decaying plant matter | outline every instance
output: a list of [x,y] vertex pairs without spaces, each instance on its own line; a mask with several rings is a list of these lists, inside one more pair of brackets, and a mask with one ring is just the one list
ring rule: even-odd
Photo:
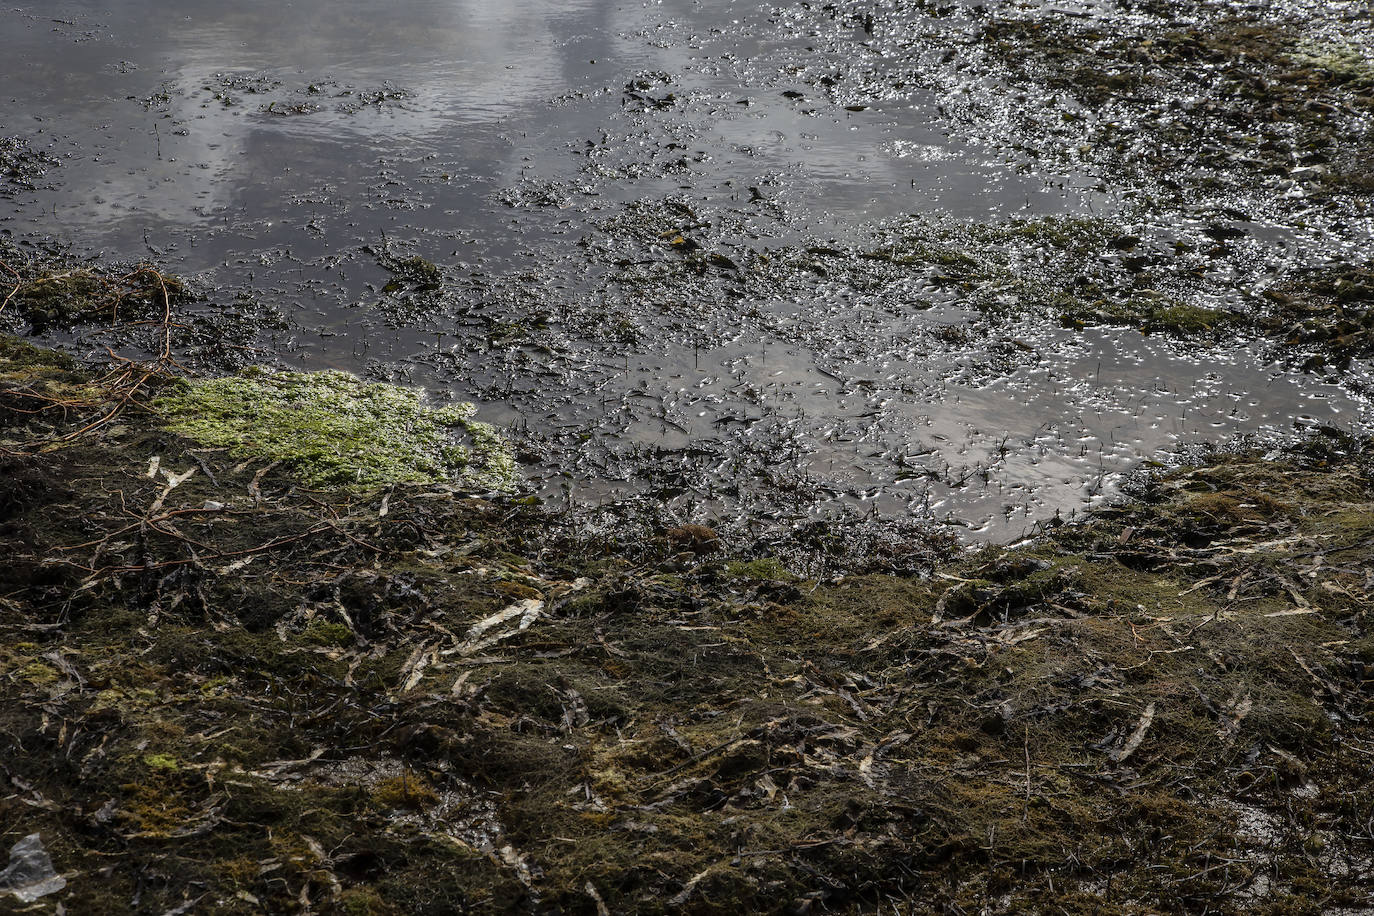
[[[1371,888],[1369,671],[1374,503],[1367,442],[1322,432],[1279,455],[1223,454],[1152,477],[1132,501],[1014,548],[989,548],[938,563],[933,574],[803,577],[738,545],[665,533],[633,547],[580,540],[560,517],[439,485],[317,490],[275,465],[176,437],[134,401],[112,422],[93,428],[101,386],[49,352],[4,343],[3,457],[0,687],[0,811],[19,836],[39,833],[68,886],[46,900],[76,912],[815,912],[1324,913],[1369,902]],[[50,401],[77,390],[64,410],[23,411],[40,386]],[[40,452],[18,446],[26,437],[65,446]]]

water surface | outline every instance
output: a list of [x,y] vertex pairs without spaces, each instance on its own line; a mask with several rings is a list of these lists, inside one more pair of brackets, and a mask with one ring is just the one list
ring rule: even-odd
[[[1019,101],[970,51],[982,7],[824,7],[679,0],[652,3],[306,0],[168,4],[131,1],[18,5],[0,14],[8,62],[0,131],[58,159],[38,188],[0,198],[0,228],[18,238],[59,237],[86,254],[152,259],[230,300],[247,291],[281,316],[260,338],[262,358],[424,384],[441,396],[475,399],[520,442],[532,484],[545,498],[588,503],[638,496],[664,502],[685,521],[743,514],[808,516],[848,507],[955,521],[977,537],[1006,536],[1110,494],[1120,471],[1184,444],[1315,424],[1358,427],[1367,410],[1348,382],[1293,372],[1251,340],[1205,350],[1120,328],[1069,330],[1024,310],[987,318],[962,291],[872,266],[780,270],[803,251],[872,252],[908,224],[995,224],[1047,218],[1115,220],[1163,239],[1201,233],[1208,216],[1142,211],[1140,190],[1066,156],[1050,160],[1008,140]],[[1339,260],[1368,240],[1361,220],[1306,216],[1258,202],[1226,263],[1208,267],[1212,304],[1241,302],[1293,265]],[[442,268],[443,290],[401,295],[386,291],[390,256],[421,256]]]

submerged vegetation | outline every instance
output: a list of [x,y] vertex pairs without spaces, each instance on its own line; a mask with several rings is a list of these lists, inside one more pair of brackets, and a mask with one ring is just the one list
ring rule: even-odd
[[[1374,446],[1328,430],[1280,453],[1221,453],[1140,479],[1133,500],[1019,545],[930,560],[934,573],[798,575],[773,556],[743,554],[697,525],[636,545],[580,538],[565,517],[420,486],[375,493],[301,490],[287,467],[173,435],[141,407],[46,452],[27,448],[88,424],[56,394],[95,384],[61,357],[7,341],[0,384],[2,544],[9,561],[0,576],[5,820],[41,837],[67,887],[45,899],[75,912],[587,912],[846,912],[896,906],[907,912],[1325,913],[1359,905],[1374,895],[1368,675],[1374,666],[1369,565],[1374,562]],[[259,401],[285,398],[294,383],[284,373],[248,375]],[[316,381],[357,399],[367,388],[329,376]]]
[[[183,281],[142,265],[97,269],[67,260],[54,251],[18,260],[25,268],[11,279],[12,285],[3,300],[6,309],[26,321],[33,333],[41,334],[50,330],[67,331],[84,324],[114,325],[122,322],[145,321],[168,317],[171,308],[185,306],[195,298]],[[7,264],[14,262],[15,249],[6,243],[0,245],[0,252]]]
[[1263,5],[1231,10],[1203,2],[1186,2],[1150,10],[1133,29],[1105,30],[1098,23],[1060,16],[1040,17],[1012,9],[989,19],[978,35],[979,47],[1016,88],[1045,85],[1055,94],[1041,96],[1017,118],[1032,143],[1063,140],[1063,155],[1078,155],[1121,180],[1146,182],[1165,197],[1194,205],[1224,196],[1258,206],[1263,195],[1274,201],[1326,201],[1335,193],[1366,194],[1374,189],[1359,149],[1368,140],[1368,115],[1374,108],[1374,88],[1367,42],[1369,10],[1355,6],[1331,6],[1318,12],[1266,10]]
[[246,291],[227,303],[217,301],[191,280],[170,273],[145,261],[121,261],[79,258],[65,245],[48,240],[15,242],[0,233],[0,329],[37,335],[76,337],[103,356],[122,352],[114,361],[132,369],[128,353],[145,358],[164,369],[193,366],[202,370],[232,371],[249,363],[264,336],[284,326],[280,312]]

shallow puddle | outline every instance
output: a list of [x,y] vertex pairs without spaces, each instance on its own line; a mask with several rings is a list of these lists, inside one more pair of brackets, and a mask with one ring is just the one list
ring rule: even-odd
[[[1099,258],[1192,303],[1241,308],[1295,269],[1349,260],[1369,241],[1369,207],[1355,199],[1304,200],[1304,176],[1196,199],[1092,159],[1106,114],[1022,83],[996,57],[987,24],[1108,22],[1105,3],[748,5],[728,2],[397,2],[382,8],[362,0],[164,4],[31,3],[0,13],[8,67],[0,136],[25,146],[42,168],[4,186],[0,228],[17,240],[53,236],[90,255],[151,259],[213,291],[218,304],[246,292],[280,311],[284,326],[262,332],[260,357],[309,368],[338,367],[476,401],[520,443],[527,473],[545,499],[590,503],[635,496],[659,499],[686,522],[750,514],[804,518],[845,506],[955,521],[975,538],[1009,537],[1110,494],[1121,471],[1188,444],[1320,423],[1350,429],[1367,421],[1361,364],[1331,378],[1302,373],[1249,339],[1204,346],[1122,328],[1063,329],[1045,304],[989,275],[955,281],[873,257],[909,219],[979,227],[1055,216],[1114,224]],[[1053,269],[1059,250],[1027,236],[1003,260],[1010,275]],[[439,266],[439,289],[399,281],[395,265],[415,255]],[[1122,34],[1163,26],[1142,12],[1104,25]],[[1013,304],[989,313],[984,300],[1001,296]]]

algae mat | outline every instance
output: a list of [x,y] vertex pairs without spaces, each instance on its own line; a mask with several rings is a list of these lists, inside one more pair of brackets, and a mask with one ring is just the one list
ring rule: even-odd
[[[474,421],[475,406],[464,403],[437,409],[424,406],[421,391],[398,386],[363,382],[347,373],[273,371],[256,367],[231,377],[178,382],[152,404],[174,431],[204,444],[229,448],[239,457],[264,457],[284,463],[307,482],[317,486],[373,487],[398,483],[419,484],[452,482],[481,492],[514,490],[517,477],[512,449],[491,425]],[[471,445],[457,441],[460,431],[471,439]]]

